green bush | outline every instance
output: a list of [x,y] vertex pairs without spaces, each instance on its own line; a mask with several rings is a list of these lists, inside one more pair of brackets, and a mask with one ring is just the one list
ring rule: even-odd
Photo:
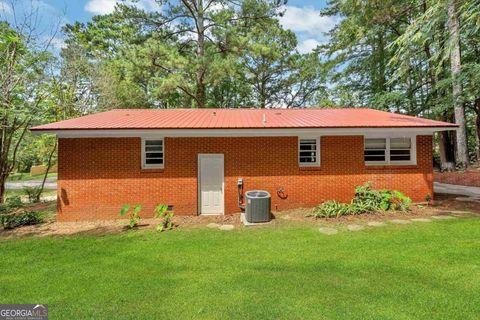
[[19,196],[15,196],[11,197],[7,197],[5,202],[0,205],[0,223],[5,229],[9,229],[13,228],[17,226],[17,214],[24,206]]
[[314,216],[318,218],[327,218],[338,217],[344,215],[346,215],[349,210],[350,204],[340,203],[334,200],[330,200],[323,203],[313,209],[312,214]]
[[26,186],[22,188],[24,192],[27,196],[29,200],[29,202],[34,203],[39,202],[42,189],[42,187],[40,186],[34,186],[30,187]]
[[339,217],[345,215],[353,215],[379,211],[400,210],[407,211],[411,203],[411,199],[400,192],[396,190],[372,190],[370,181],[361,186],[357,186],[355,189],[355,195],[350,204],[335,202],[337,201],[327,201],[319,205],[313,209],[310,215],[319,218]]
[[39,224],[44,221],[43,220],[39,215],[37,212],[29,211],[27,211],[25,212],[19,216],[19,221],[20,225],[34,225]]
[[20,214],[11,213],[3,215],[0,218],[2,224],[4,229],[13,229],[20,226],[29,225],[34,225],[42,223],[43,219],[39,215],[38,213],[30,211],[26,211]]
[[357,186],[355,189],[355,196],[352,202],[358,205],[367,211],[375,211],[382,210],[380,211],[397,210],[407,210],[411,203],[411,199],[400,192],[396,190],[373,190],[371,186],[372,184],[371,182],[367,182],[362,186]]
[[19,209],[24,207],[24,205],[21,200],[20,196],[16,195],[18,196],[7,197],[5,201],[5,202],[0,204],[0,215],[7,214],[11,213],[18,210]]

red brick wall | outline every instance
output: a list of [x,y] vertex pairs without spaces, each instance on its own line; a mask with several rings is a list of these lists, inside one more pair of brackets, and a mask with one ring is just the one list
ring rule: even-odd
[[[365,167],[363,159],[363,136],[326,136],[321,138],[321,168],[299,168],[297,160],[297,137],[204,138],[165,138],[165,170],[141,170],[141,138],[103,138],[59,139],[59,187],[58,220],[63,221],[118,218],[118,211],[124,203],[142,203],[144,217],[152,217],[155,204],[162,203],[173,205],[176,215],[197,215],[197,154],[202,153],[223,153],[225,160],[225,210],[228,214],[240,212],[237,206],[237,177],[243,177],[245,190],[264,189],[272,193],[272,210],[282,210],[297,207],[311,207],[326,200],[350,201],[355,186],[371,180],[376,188],[391,188],[401,190],[417,201],[424,201],[426,195],[433,196],[432,141],[431,136],[417,136],[417,166]],[[276,192],[278,187],[284,187],[286,198],[280,198]]]
[[480,187],[480,172],[467,171],[463,172],[434,172],[434,181],[449,184],[469,186]]

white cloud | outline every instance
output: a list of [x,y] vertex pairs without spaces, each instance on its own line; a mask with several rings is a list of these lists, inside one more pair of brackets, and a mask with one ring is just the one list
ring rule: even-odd
[[[89,0],[85,6],[85,10],[89,12],[94,14],[98,14],[102,15],[112,13],[114,10],[116,3],[121,1],[113,0]],[[140,0],[140,1],[132,3],[137,7],[144,10],[149,11],[154,10],[157,6],[155,0]],[[131,4],[127,0],[126,4]]]
[[50,43],[53,48],[54,49],[60,51],[61,49],[66,47],[66,44],[64,39],[60,37],[55,37],[51,39]]
[[303,54],[306,53],[308,53],[312,51],[319,45],[321,44],[321,42],[314,39],[307,39],[305,40],[300,42],[297,47],[299,52]]
[[13,13],[12,9],[8,4],[4,2],[0,2],[0,13],[11,14]]
[[285,12],[282,18],[280,16],[280,22],[284,28],[289,29],[297,33],[307,33],[318,37],[322,37],[324,33],[332,29],[338,21],[336,18],[324,16],[320,16],[320,11],[316,10],[312,7],[305,7],[285,6]]
[[85,6],[85,10],[91,13],[96,14],[102,14],[100,15],[108,14],[114,11],[115,3],[116,5],[116,0],[90,0]]

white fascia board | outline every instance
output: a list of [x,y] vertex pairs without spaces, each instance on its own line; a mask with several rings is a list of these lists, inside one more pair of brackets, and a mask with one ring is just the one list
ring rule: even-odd
[[431,135],[437,131],[456,130],[456,128],[446,127],[413,127],[411,128],[314,128],[295,128],[273,129],[138,129],[115,129],[103,130],[99,129],[93,130],[56,130],[34,131],[33,134],[55,134],[60,138],[72,138],[129,137],[143,137],[152,136],[175,137],[241,137],[264,136],[297,136],[308,135],[313,136],[344,135],[396,134],[400,135],[407,134],[418,134]]

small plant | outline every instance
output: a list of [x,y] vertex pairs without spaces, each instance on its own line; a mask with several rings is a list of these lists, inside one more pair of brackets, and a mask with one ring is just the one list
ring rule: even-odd
[[36,186],[28,187],[30,186],[26,186],[22,188],[24,192],[27,196],[30,203],[36,203],[40,201],[40,197],[42,189],[42,187],[40,186]]
[[128,227],[131,229],[136,227],[141,219],[140,215],[139,214],[141,210],[141,206],[140,204],[136,204],[133,208],[133,210],[130,210],[130,204],[126,204],[121,208],[120,212],[120,216],[124,216],[128,214],[129,220],[129,222]]
[[430,204],[430,203],[432,199],[430,195],[428,193],[425,197],[425,201],[427,202],[427,205]]
[[161,232],[165,230],[170,230],[173,228],[173,224],[172,220],[174,216],[174,214],[172,211],[168,211],[168,206],[164,204],[159,204],[155,209],[155,217],[158,218],[162,219],[161,223],[157,225],[157,231]]
[[331,201],[327,201],[319,205],[312,210],[312,215],[318,218],[327,218],[338,217],[347,214],[347,213],[349,209],[349,205],[344,203],[340,203],[336,201],[332,200]]
[[377,211],[383,211],[396,210],[407,211],[412,202],[410,198],[406,196],[402,193],[396,190],[373,190],[371,187],[371,182],[368,182],[363,185],[355,187],[355,195],[350,204],[335,202],[337,201],[327,201],[315,207],[310,215],[317,217],[327,218],[332,217],[339,217],[345,215],[354,215]]

